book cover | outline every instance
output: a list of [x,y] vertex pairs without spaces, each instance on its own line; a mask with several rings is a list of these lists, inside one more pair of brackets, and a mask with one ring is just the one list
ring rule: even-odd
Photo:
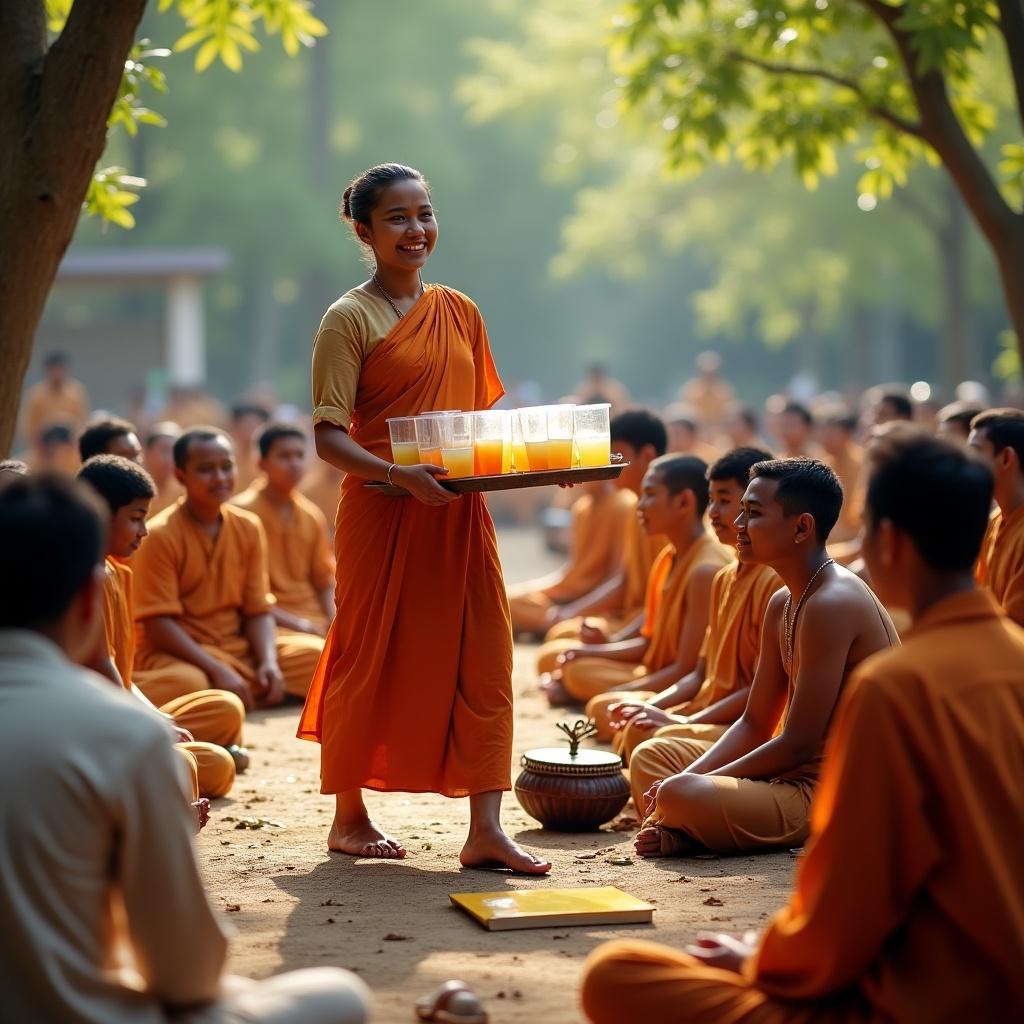
[[504,930],[545,927],[580,926],[599,924],[651,923],[655,907],[614,887],[569,889],[504,890],[499,892],[450,894],[451,903],[470,915],[489,930]]

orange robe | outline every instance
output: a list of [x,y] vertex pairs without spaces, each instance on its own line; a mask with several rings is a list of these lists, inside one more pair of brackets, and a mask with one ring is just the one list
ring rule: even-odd
[[1019,624],[1024,626],[1024,504],[1005,517],[1000,510],[992,516],[983,542],[976,569],[976,580],[992,594],[1006,615]]
[[652,569],[647,589],[644,626],[640,632],[649,642],[639,665],[598,656],[576,658],[563,666],[562,681],[567,691],[577,700],[586,701],[624,684],[631,683],[667,667],[676,660],[684,622],[690,615],[700,615],[702,624],[707,621],[708,608],[692,608],[688,600],[688,590],[695,570],[703,566],[723,567],[731,558],[730,551],[705,532],[685,551],[679,554],[671,543],[659,554]]
[[843,451],[835,455],[825,454],[824,462],[835,472],[843,488],[843,502],[838,521],[829,538],[831,544],[851,541],[859,535],[862,524],[862,512],[864,499],[863,486],[863,476],[864,454],[860,446],[850,442]]
[[158,486],[156,495],[150,503],[150,519],[174,503],[185,494],[180,483],[173,476],[168,478],[162,486]]
[[267,540],[270,587],[278,607],[292,614],[309,620],[319,626],[326,627],[328,623],[319,595],[334,582],[335,566],[334,557],[328,542],[326,523],[320,510],[308,499],[298,493],[293,494],[287,510],[276,505],[266,496],[266,480],[262,478],[245,491],[231,499],[233,504],[257,515],[263,526]]
[[571,602],[588,593],[616,571],[622,559],[622,547],[627,521],[635,516],[635,502],[628,491],[613,490],[596,496],[588,494],[581,496],[571,507],[572,522],[568,562],[562,579],[548,586],[538,587],[527,584],[509,588],[509,601],[513,627],[517,631],[539,632],[544,630],[546,614],[552,606]]
[[[193,787],[197,796],[213,798],[228,795],[235,780],[235,765],[225,746],[241,743],[241,727],[244,720],[244,707],[236,695],[220,690],[209,690],[202,694],[188,695],[159,707],[159,711],[170,716],[178,727],[191,732],[196,742],[176,744],[176,749],[188,751],[192,756],[184,758],[190,774],[194,774]],[[119,673],[126,690],[131,691],[134,652],[136,644],[132,602],[133,574],[128,566],[109,557],[105,560],[104,599],[104,627],[108,653]]]
[[[705,678],[700,689],[691,701],[673,709],[680,714],[691,715],[704,710],[752,683],[759,655],[763,620],[770,598],[783,584],[774,571],[767,566],[734,561],[719,571],[712,584],[709,623],[702,654],[705,660]],[[728,725],[697,724],[693,725],[670,725],[654,731],[628,728],[615,734],[616,748],[628,759],[637,745],[647,739],[667,735],[698,739],[718,739]],[[587,714],[599,721],[600,714],[607,720],[607,709],[588,706]],[[650,699],[655,693],[633,695],[638,699]]]
[[[358,787],[460,796],[510,788],[512,727],[511,628],[493,525],[482,495],[465,495],[444,507],[429,507],[410,497],[389,497],[364,487],[364,481],[350,474],[345,477],[336,530],[337,612],[301,718],[298,736],[322,743],[322,792],[334,793]],[[429,284],[419,301],[364,358],[353,340],[336,329],[337,313],[329,310],[314,347],[314,421],[329,421],[348,429],[361,446],[387,460],[391,454],[386,418],[440,409],[487,409],[503,395],[480,312],[468,298],[449,288]],[[358,384],[350,417],[332,396],[332,380],[344,360],[359,361]]]
[[[134,613],[137,623],[156,616],[173,617],[195,643],[254,685],[255,665],[244,629],[244,618],[268,612],[273,599],[269,591],[267,542],[258,517],[225,503],[221,508],[222,521],[218,537],[212,539],[190,515],[182,500],[147,522],[149,535],[134,558],[136,594]],[[155,647],[142,628],[135,660],[135,683],[158,706],[177,697],[211,688],[210,680],[202,670]],[[289,694],[305,696],[323,645],[322,639],[308,634],[278,634],[277,657]]]
[[[586,616],[587,620],[602,627],[608,633],[614,633],[641,615],[645,608],[648,581],[655,561],[668,542],[663,536],[649,537],[634,513],[639,498],[630,491],[623,491],[624,501],[630,502],[633,512],[627,519],[620,570],[624,576],[623,592],[617,607],[600,616]],[[558,624],[549,631],[538,652],[537,672],[550,672],[555,668],[558,655],[564,651],[579,645],[583,618],[577,617]]]
[[1024,764],[1024,632],[1002,616],[989,596],[975,592],[947,597],[926,611],[900,647],[873,656],[854,672],[839,706],[813,808],[811,840],[798,866],[794,892],[739,975],[714,970],[681,953],[649,943],[615,943],[598,949],[584,970],[582,1000],[589,1020],[598,1024],[636,1020],[778,1024],[893,1021],[898,1022],[1006,1021],[1020,1019],[1024,1004],[1024,832],[1024,798],[1020,784]]

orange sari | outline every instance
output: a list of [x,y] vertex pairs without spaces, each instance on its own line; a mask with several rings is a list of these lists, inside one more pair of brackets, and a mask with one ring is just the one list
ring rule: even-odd
[[[434,792],[453,797],[511,788],[512,695],[511,690],[512,647],[511,627],[492,520],[481,495],[465,495],[444,507],[428,507],[410,497],[389,497],[364,488],[364,480],[347,475],[336,520],[337,610],[300,719],[298,737],[322,743],[321,792],[335,793],[358,787],[389,791]],[[489,409],[504,393],[492,360],[484,324],[474,304],[458,292],[434,284],[366,358],[361,367],[350,435],[368,451],[390,461],[387,418],[443,409]]]

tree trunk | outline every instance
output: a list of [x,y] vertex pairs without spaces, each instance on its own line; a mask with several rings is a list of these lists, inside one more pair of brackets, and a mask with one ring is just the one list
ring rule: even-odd
[[92,175],[105,144],[107,120],[146,0],[76,0],[62,34],[47,51],[42,0],[3,0],[0,21],[0,153],[0,335],[0,457],[9,453],[14,436],[21,390],[38,324],[64,252],[71,240]]

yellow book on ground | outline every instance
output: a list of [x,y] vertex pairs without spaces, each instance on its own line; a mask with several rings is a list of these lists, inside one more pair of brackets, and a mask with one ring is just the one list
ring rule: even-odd
[[654,907],[614,887],[593,888],[584,887],[569,889],[506,890],[499,892],[450,894],[451,903],[468,913],[489,930],[507,930],[543,927],[580,926],[599,924],[651,923]]

